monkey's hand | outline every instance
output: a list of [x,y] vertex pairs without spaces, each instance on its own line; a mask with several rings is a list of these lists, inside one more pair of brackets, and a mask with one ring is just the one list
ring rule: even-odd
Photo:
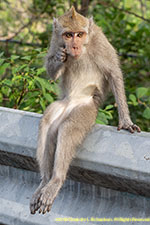
[[124,120],[124,121],[119,122],[118,130],[123,129],[127,130],[132,133],[136,132],[134,131],[141,132],[140,126],[139,128],[136,124],[133,124],[131,120],[130,123],[128,120]]
[[55,56],[55,60],[59,62],[64,63],[67,59],[67,52],[65,51],[67,51],[65,47],[60,47],[57,52]]

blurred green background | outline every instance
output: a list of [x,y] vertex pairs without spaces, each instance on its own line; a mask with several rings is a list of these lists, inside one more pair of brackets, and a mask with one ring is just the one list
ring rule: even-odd
[[[44,68],[44,60],[52,33],[52,19],[63,14],[69,8],[74,5],[77,11],[88,17],[93,16],[97,25],[101,26],[106,36],[118,52],[124,77],[126,93],[131,116],[134,123],[138,124],[142,130],[150,131],[150,0],[124,0],[120,1],[104,0],[78,0],[74,1],[68,0],[60,0],[56,1],[46,0],[1,0],[0,3],[0,106],[7,107],[34,112],[42,113],[48,105],[57,99],[58,91],[58,82],[49,79]],[[118,126],[118,121],[117,106],[115,103],[114,97],[110,94],[104,105],[99,109],[99,113],[97,119],[97,123],[113,125]]]

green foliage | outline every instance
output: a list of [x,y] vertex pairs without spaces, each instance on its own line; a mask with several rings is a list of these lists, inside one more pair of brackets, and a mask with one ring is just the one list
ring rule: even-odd
[[[2,106],[15,108],[18,109],[32,111],[36,112],[41,113],[45,110],[46,106],[51,103],[56,99],[57,94],[57,84],[53,81],[48,80],[38,76],[44,76],[45,72],[45,68],[41,66],[42,67],[37,67],[37,61],[41,60],[41,55],[43,59],[44,54],[45,56],[45,51],[41,52],[35,50],[31,52],[30,51],[30,55],[26,55],[21,57],[13,54],[10,58],[5,58],[2,54],[0,60],[1,64],[0,69],[1,73],[0,74],[1,78],[0,85],[0,103]],[[5,72],[10,74],[10,76],[6,76]]]
[[[102,4],[98,4],[93,10],[94,19],[99,26],[101,26],[104,32],[110,41],[120,54],[121,66],[123,71],[126,91],[131,117],[134,123],[136,123],[140,126],[142,130],[150,131],[150,74],[149,70],[150,52],[150,39],[148,38],[150,35],[150,22],[148,23],[137,17],[127,13],[125,11],[133,12],[140,15],[138,1],[134,1],[134,3],[124,1],[124,5],[118,1],[114,2],[115,1],[105,1],[108,3]],[[113,119],[105,117],[104,112],[99,112],[98,118],[97,122],[114,125],[116,126],[118,122],[118,117],[114,99],[111,95],[106,102],[104,107],[108,104],[114,105],[114,109],[111,109],[113,117]],[[150,7],[148,12],[145,12],[145,17],[149,18]],[[118,10],[123,5],[123,10]],[[112,4],[115,7],[111,7]]]
[[109,120],[112,120],[113,118],[113,107],[115,106],[111,105],[107,105],[104,109],[99,109],[98,115],[96,121],[96,123],[108,125],[109,124]]
[[131,111],[130,109],[133,118],[137,118],[135,119],[137,120],[139,125],[143,128],[148,131],[150,131],[150,87],[146,88],[144,87],[140,87],[135,90],[135,94],[130,94],[129,97],[130,101],[128,101],[129,107],[130,105]]

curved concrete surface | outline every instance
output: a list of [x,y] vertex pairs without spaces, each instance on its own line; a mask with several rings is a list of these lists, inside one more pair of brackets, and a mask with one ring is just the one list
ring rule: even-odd
[[[121,192],[92,185],[73,181],[68,179],[63,186],[52,207],[51,212],[44,215],[36,214],[31,216],[29,209],[29,200],[37,186],[39,181],[39,174],[30,171],[13,168],[5,166],[1,166],[0,169],[0,222],[11,225],[42,225],[69,224],[73,224],[77,225],[82,224],[90,225],[99,224],[114,224],[119,225],[124,223],[120,221],[110,222],[95,222],[92,220],[101,219],[110,219],[114,220],[126,218],[148,218],[150,214],[150,198],[146,198],[142,196],[138,196],[124,192]],[[68,222],[62,221],[57,222],[56,219],[66,219],[71,217],[74,219],[87,219],[90,221],[82,222]],[[135,222],[133,221],[126,224],[149,224],[146,222]]]
[[[35,160],[38,126],[42,115],[0,107],[0,224],[19,225],[23,225],[30,224],[35,225],[46,224],[50,225],[59,224],[84,224],[88,225],[101,224],[123,224],[123,220],[131,220],[130,222],[126,221],[127,224],[148,224],[148,222],[141,222],[136,219],[142,220],[150,218],[150,184],[150,133],[144,133],[146,132],[131,134],[125,131],[118,132],[115,127],[96,125],[86,139],[83,144],[78,150],[76,159],[73,161],[68,175],[72,179],[68,179],[63,186],[53,205],[51,212],[45,215],[30,215],[29,208],[29,200],[34,191],[39,183],[39,177],[38,168]],[[74,222],[65,222],[69,218],[73,218]],[[109,219],[113,221],[97,221],[95,220],[107,220]],[[87,220],[83,222],[74,220]],[[61,220],[63,221],[56,221],[56,219]]]

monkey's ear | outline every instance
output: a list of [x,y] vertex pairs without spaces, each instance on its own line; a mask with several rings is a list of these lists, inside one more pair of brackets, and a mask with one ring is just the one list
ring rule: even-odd
[[94,24],[93,16],[89,18],[89,32],[93,31],[92,30],[92,28]]
[[94,23],[93,16],[89,18],[89,27],[91,27]]
[[59,27],[60,26],[59,22],[57,18],[53,18],[53,30],[56,31]]

